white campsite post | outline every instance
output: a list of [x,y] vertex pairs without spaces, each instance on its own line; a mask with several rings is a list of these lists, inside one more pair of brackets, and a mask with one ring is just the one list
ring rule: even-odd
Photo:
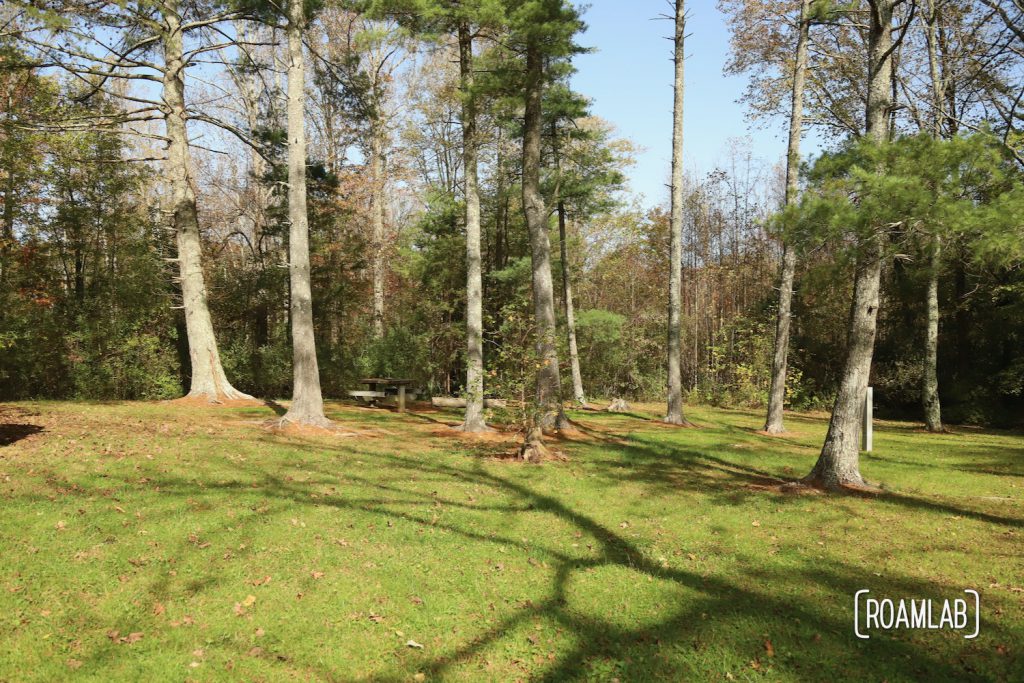
[[862,447],[865,452],[872,452],[873,448],[873,387],[867,387],[865,397],[863,415],[862,440]]

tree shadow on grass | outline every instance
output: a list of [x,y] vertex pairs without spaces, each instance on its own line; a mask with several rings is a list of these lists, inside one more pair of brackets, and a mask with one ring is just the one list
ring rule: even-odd
[[34,424],[16,423],[0,423],[0,447],[11,445],[25,438],[44,431],[43,427]]
[[286,415],[287,409],[278,402],[272,399],[264,399],[263,403],[272,410],[276,415],[280,417]]
[[[496,474],[477,462],[459,466],[396,455],[360,455],[398,472],[384,484],[377,473],[344,475],[347,493],[320,498],[316,503],[345,511],[355,511],[443,530],[462,537],[466,543],[507,546],[546,557],[554,571],[544,598],[526,602],[513,614],[460,645],[439,654],[421,655],[413,662],[383,664],[372,680],[389,681],[407,677],[409,663],[433,680],[455,675],[455,668],[480,664],[491,647],[521,647],[519,630],[540,619],[571,633],[573,644],[531,670],[533,680],[555,681],[615,677],[625,681],[695,679],[730,671],[753,674],[774,667],[806,680],[835,678],[827,667],[841,667],[842,677],[851,680],[980,680],[1011,677],[1013,664],[962,640],[941,639],[945,656],[931,643],[914,642],[911,637],[884,635],[862,642],[853,636],[852,595],[862,587],[894,597],[945,599],[957,596],[953,588],[898,575],[880,576],[859,568],[814,558],[780,569],[737,569],[730,578],[655,562],[644,549],[579,508],[533,488],[511,474]],[[660,618],[636,627],[586,610],[579,605],[579,589],[573,583],[595,572],[623,573],[670,588]],[[436,505],[509,516],[544,513],[593,540],[597,557],[582,557],[555,547],[537,547],[498,531],[488,533],[468,522],[438,520],[431,512]],[[264,471],[255,463],[233,463],[240,470],[240,481],[210,482],[205,488],[233,493],[253,490],[243,479],[260,476],[259,496],[283,502],[288,510],[310,505],[310,489],[337,480],[329,465],[307,462],[301,468],[316,478],[302,483]],[[513,498],[513,503],[498,505],[475,504],[415,488],[404,482],[422,477],[494,488]],[[193,481],[166,476],[154,481],[166,496],[196,496]],[[702,454],[701,467],[725,466],[735,486],[762,475]],[[1023,637],[994,623],[985,623],[986,635],[1008,642]],[[358,453],[348,446],[332,446],[335,455],[348,457]],[[351,496],[359,487],[380,491],[380,496]],[[768,657],[764,640],[772,640],[778,657]],[[691,485],[706,487],[707,480],[696,478]],[[310,661],[313,671],[323,664]]]
[[[529,672],[534,680],[617,679],[628,681],[701,679],[716,674],[759,675],[772,668],[802,680],[1011,680],[1018,660],[993,654],[991,642],[1024,642],[1021,631],[985,621],[986,647],[937,634],[930,640],[884,635],[862,642],[853,637],[852,596],[861,587],[895,597],[946,599],[957,589],[896,574],[883,575],[821,558],[799,557],[782,564],[754,566],[732,565],[727,578],[696,566],[668,566],[653,559],[650,551],[597,519],[592,512],[529,485],[519,469],[500,470],[469,458],[450,464],[427,458],[365,452],[361,445],[311,442],[286,443],[298,453],[293,466],[309,476],[302,482],[269,470],[257,460],[218,462],[238,472],[232,478],[206,481],[197,489],[195,477],[180,477],[164,471],[148,479],[169,500],[189,500],[217,493],[277,501],[270,513],[283,515],[313,504],[370,515],[443,530],[461,537],[467,546],[506,546],[544,557],[554,570],[543,597],[524,603],[515,613],[443,653],[408,653],[409,662],[386,661],[371,678],[386,681],[408,678],[410,666],[438,680],[464,674],[487,657],[491,648],[522,648],[520,629],[537,620],[548,621],[572,636],[571,644]],[[630,444],[602,443],[603,453],[590,457],[586,467],[615,481],[634,480],[667,497],[685,488],[738,504],[737,495],[765,495],[748,487],[777,477],[768,472],[696,449],[636,440]],[[596,574],[599,581],[625,577],[666,587],[660,615],[648,624],[625,624],[603,609],[596,613],[578,604],[581,588],[575,583]],[[513,517],[530,514],[528,523],[537,524],[537,512],[593,541],[595,556],[582,556],[559,547],[530,545],[512,536]],[[886,493],[878,501],[912,509],[969,516],[1005,526],[1020,526],[1020,520],[973,512],[922,498]],[[502,492],[510,501],[495,505],[456,499],[422,484],[435,481],[485,487]],[[495,528],[483,528],[455,514],[438,519],[432,512],[436,506],[496,515],[509,520]],[[297,664],[330,680],[350,673],[328,671],[321,660],[304,661],[283,652],[275,656],[289,674]],[[328,458],[365,459],[375,467],[341,477]],[[169,592],[165,579],[150,586],[157,598]],[[340,491],[311,500],[311,492],[334,486]],[[261,518],[254,515],[230,522],[236,529]],[[775,657],[769,657],[765,640],[774,642]],[[75,492],[93,495],[86,487]]]

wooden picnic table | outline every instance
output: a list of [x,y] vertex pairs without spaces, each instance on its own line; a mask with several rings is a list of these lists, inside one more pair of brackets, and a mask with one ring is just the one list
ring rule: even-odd
[[379,398],[385,398],[387,395],[387,389],[392,388],[397,389],[397,396],[398,412],[405,412],[406,391],[408,386],[412,384],[413,380],[409,379],[391,378],[364,378],[359,381],[369,386],[369,391],[365,391],[349,392],[350,395],[362,398],[367,398],[373,400]]

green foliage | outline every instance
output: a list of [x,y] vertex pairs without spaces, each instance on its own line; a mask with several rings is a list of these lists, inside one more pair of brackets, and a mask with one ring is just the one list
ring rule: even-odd
[[130,328],[114,332],[92,328],[76,332],[67,337],[69,355],[75,360],[71,365],[70,379],[74,388],[73,397],[87,399],[151,400],[176,398],[181,392],[180,371],[174,350],[165,339],[137,328]]
[[[1021,224],[1018,171],[1006,157],[1005,149],[998,140],[984,132],[943,141],[927,135],[910,136],[879,144],[866,137],[850,142],[837,152],[822,154],[808,172],[809,189],[798,204],[787,208],[777,219],[788,239],[808,250],[829,241],[852,238],[857,245],[876,238],[879,233],[893,237],[922,230],[943,236],[975,231],[989,232],[996,225],[1000,235],[1011,235]],[[891,248],[899,248],[900,241],[891,239]]]
[[[30,147],[18,136],[0,138],[0,153],[46,159],[44,164],[32,170],[30,184],[43,201],[25,202],[37,211],[22,210],[11,216],[14,232],[5,236],[0,267],[0,337],[3,341],[0,369],[0,398],[55,397],[138,399],[167,398],[180,392],[180,373],[171,299],[164,267],[162,245],[155,214],[140,201],[138,189],[150,178],[142,167],[109,162],[122,156],[123,140],[112,134],[78,132],[33,136]],[[87,105],[77,105],[74,113],[84,116],[105,112],[108,105],[99,98]],[[13,165],[7,168],[20,180],[21,166]]]
[[404,327],[393,326],[386,330],[385,335],[379,339],[369,341],[355,361],[356,370],[362,377],[392,377],[412,379],[422,383],[428,379],[430,366],[427,341],[422,333],[417,333]]

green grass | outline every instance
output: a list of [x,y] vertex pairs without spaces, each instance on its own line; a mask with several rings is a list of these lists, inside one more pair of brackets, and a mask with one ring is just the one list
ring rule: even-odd
[[[781,494],[765,485],[806,474],[816,457],[826,425],[822,417],[791,416],[792,437],[768,438],[754,433],[762,418],[754,412],[692,409],[700,429],[668,429],[654,420],[656,406],[627,415],[577,414],[582,434],[554,444],[568,459],[537,466],[493,458],[512,444],[459,438],[438,422],[457,420],[456,413],[399,414],[331,405],[329,414],[362,436],[274,433],[255,422],[274,416],[270,408],[205,409],[178,405],[32,403],[0,408],[1,436],[16,442],[0,447],[0,680],[498,680],[889,680],[1024,680],[1024,436],[967,429],[936,437],[904,423],[881,423],[876,434],[876,453],[861,460],[864,477],[887,488],[878,498]],[[982,593],[982,634],[974,641],[949,632],[900,632],[858,641],[853,634],[853,594],[862,587],[890,597],[952,598],[973,587]]]

